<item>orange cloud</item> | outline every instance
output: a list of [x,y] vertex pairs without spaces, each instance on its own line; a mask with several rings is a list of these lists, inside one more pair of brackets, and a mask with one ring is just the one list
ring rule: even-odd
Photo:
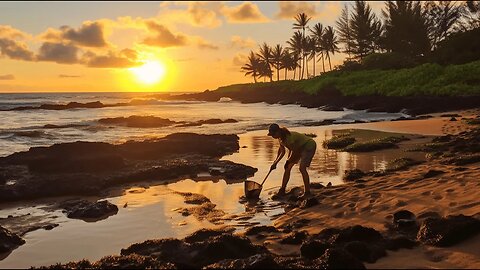
[[281,1],[280,0],[279,5],[280,10],[278,12],[275,16],[276,18],[283,19],[293,19],[297,14],[301,13],[305,13],[309,16],[314,16],[318,13],[316,11],[316,7],[313,3],[305,2]]
[[24,39],[30,37],[32,36],[12,27],[9,25],[0,25],[0,37],[14,39]]
[[79,63],[78,52],[79,54],[79,49],[75,45],[71,44],[58,43],[48,42],[44,42],[40,48],[37,57],[38,60],[43,61],[49,61],[64,64],[72,64]]
[[180,24],[187,24],[196,27],[216,28],[222,24],[220,9],[225,5],[220,2],[201,2],[197,1],[187,2],[176,2],[168,1],[162,3],[160,6],[160,11],[157,17],[161,19],[164,23],[169,25]]
[[0,56],[7,57],[11,59],[19,60],[32,61],[34,60],[34,53],[30,51],[25,43],[17,40],[18,39],[23,39],[31,36],[8,25],[0,25]]
[[82,62],[84,62],[88,67],[103,68],[128,68],[137,66],[143,64],[137,60],[138,53],[131,49],[125,49],[118,52],[110,51],[105,55],[98,55],[92,52],[86,52],[83,56]]
[[104,37],[104,27],[103,23],[99,22],[90,22],[88,21],[83,23],[79,29],[74,29],[68,26],[63,26],[58,30],[50,28],[45,31],[44,33],[40,34],[40,38],[45,40],[59,42],[71,42],[77,45],[87,47],[105,47],[108,45]]
[[232,36],[231,39],[230,46],[235,48],[244,49],[252,48],[256,47],[257,43],[256,41],[251,38],[243,38],[239,36]]
[[142,43],[150,46],[163,47],[163,48],[170,47],[183,46],[187,45],[187,37],[182,34],[174,34],[166,27],[153,21],[147,21],[146,24],[148,28],[154,34],[144,39]]
[[222,11],[223,14],[226,18],[228,22],[233,23],[255,23],[268,22],[269,20],[260,10],[257,5],[250,2],[246,2],[234,7],[223,6]]
[[241,53],[239,53],[235,55],[233,59],[233,65],[237,67],[238,67],[242,66],[246,64],[248,60],[248,55]]
[[12,74],[7,74],[5,75],[0,75],[0,80],[14,80],[15,78],[16,77]]

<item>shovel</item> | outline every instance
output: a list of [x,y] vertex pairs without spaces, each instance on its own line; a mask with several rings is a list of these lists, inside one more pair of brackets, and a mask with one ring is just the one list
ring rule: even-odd
[[271,168],[268,173],[264,179],[261,184],[259,184],[253,181],[247,180],[244,182],[245,190],[245,197],[248,199],[258,199],[262,189],[264,183],[268,177],[272,170]]

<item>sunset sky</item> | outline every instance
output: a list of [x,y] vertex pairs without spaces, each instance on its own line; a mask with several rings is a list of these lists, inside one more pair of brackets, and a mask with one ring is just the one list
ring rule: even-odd
[[[280,44],[285,47],[287,41],[294,32],[292,28],[293,18],[297,13],[304,12],[313,17],[309,25],[321,22],[325,26],[332,25],[339,16],[343,5],[350,2],[248,2],[0,2],[0,92],[23,92],[156,91],[201,91],[229,84],[251,82],[240,70],[250,50],[257,50],[259,44],[266,42],[270,45]],[[384,2],[371,2],[373,10],[379,15]],[[332,65],[343,62],[343,54],[332,57]]]

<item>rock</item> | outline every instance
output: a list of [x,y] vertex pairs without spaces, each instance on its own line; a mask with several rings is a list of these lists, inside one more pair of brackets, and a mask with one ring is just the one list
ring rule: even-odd
[[480,220],[477,219],[470,216],[458,215],[452,215],[442,218],[428,218],[424,220],[417,235],[417,240],[425,244],[442,247],[446,247],[454,245],[462,241],[479,233],[480,231]]
[[401,235],[402,236],[398,236],[386,239],[386,247],[388,250],[392,250],[395,251],[401,248],[405,248],[410,249],[416,246],[417,244],[415,241],[405,236]]
[[293,245],[297,245],[301,244],[303,240],[304,240],[308,237],[308,233],[305,231],[297,231],[292,233],[291,233],[286,236],[282,239],[281,238],[280,243],[285,244]]
[[71,200],[60,203],[60,207],[65,209],[67,213],[67,217],[75,219],[81,219],[85,221],[96,221],[108,218],[110,216],[114,215],[118,213],[118,208],[116,205],[112,204],[106,200],[95,202],[94,203],[84,200]]
[[368,245],[366,243],[359,241],[352,241],[347,243],[346,243],[344,247],[346,251],[347,251],[359,260],[361,261],[365,261],[369,262],[370,260],[370,256],[371,252]]
[[418,219],[435,218],[441,218],[441,216],[438,212],[430,211],[425,211],[427,212],[423,212],[418,215]]
[[245,235],[253,235],[258,234],[262,232],[267,232],[274,233],[279,231],[273,226],[267,226],[263,225],[261,226],[255,226],[250,228],[246,230]]
[[201,242],[206,240],[212,237],[218,236],[223,234],[227,232],[223,230],[219,230],[207,229],[204,228],[199,230],[184,238],[184,242],[185,241],[188,243]]
[[148,256],[152,255],[158,260],[172,263],[179,268],[199,268],[225,260],[230,259],[244,259],[259,254],[268,253],[264,247],[253,245],[248,238],[237,236],[227,233],[211,236],[207,238],[204,232],[195,235],[202,237],[189,237],[188,241],[176,239],[171,239],[149,240],[142,243],[132,245],[126,249],[121,249],[121,255],[125,255],[136,254],[144,256]]
[[345,174],[343,178],[346,181],[353,181],[361,178],[365,176],[366,174],[362,171],[358,169],[353,169],[355,170],[345,170]]
[[231,259],[223,260],[219,262],[209,265],[202,269],[279,269],[280,265],[276,262],[272,256],[268,254],[257,254],[244,259]]
[[331,181],[330,183],[329,181],[326,186],[327,187],[331,187],[332,185]]
[[407,210],[402,210],[395,212],[393,215],[393,221],[394,225],[398,228],[406,228],[417,225],[416,224],[416,219],[415,215],[411,212]]
[[451,117],[449,121],[456,121],[458,120],[454,117]]
[[315,259],[323,255],[325,251],[332,246],[324,242],[316,240],[308,240],[302,244],[300,248],[301,256],[306,258],[309,259]]
[[337,248],[328,248],[325,252],[321,257],[317,258],[314,262],[315,268],[326,269],[366,269],[363,263],[357,259],[348,252],[343,249]]
[[383,236],[379,232],[372,228],[364,227],[360,225],[354,225],[356,226],[347,227],[343,229],[332,228],[328,228],[323,230],[318,234],[311,236],[315,239],[322,240],[333,245],[333,244],[344,243],[354,241],[360,241],[370,243],[384,241]]
[[323,184],[316,182],[312,182],[311,184],[310,182],[310,187],[313,189],[321,189],[325,187]]
[[120,125],[130,127],[140,128],[144,128],[163,127],[172,125],[177,122],[171,120],[153,116],[142,116],[132,115],[127,118],[123,117],[107,118],[103,118],[98,120],[99,123],[103,124]]
[[1,226],[0,227],[0,253],[5,253],[10,252],[19,246],[24,244],[25,242],[22,238],[6,229]]
[[47,230],[51,230],[54,229],[54,228],[59,226],[59,224],[49,224],[44,226],[43,225],[43,229]]
[[310,197],[302,201],[300,205],[300,208],[305,209],[319,204],[319,203],[318,199],[314,197]]
[[423,178],[428,178],[437,176],[445,173],[444,171],[438,170],[434,170],[432,169],[430,170],[426,173],[425,174]]

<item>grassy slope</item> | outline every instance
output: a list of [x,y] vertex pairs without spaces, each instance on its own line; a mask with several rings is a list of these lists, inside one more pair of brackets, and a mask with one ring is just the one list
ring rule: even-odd
[[302,91],[312,94],[319,92],[330,86],[334,86],[338,89],[345,95],[369,95],[376,94],[388,96],[435,95],[447,95],[451,96],[470,95],[480,95],[480,61],[476,61],[470,63],[459,65],[441,66],[437,64],[428,63],[413,68],[394,70],[375,70],[353,71],[348,72],[344,71],[337,71],[329,72],[321,76],[301,81],[285,81],[251,84],[239,84],[221,87],[217,89],[224,92],[237,91],[245,89],[256,89],[260,90],[268,88],[273,89],[295,91]]

